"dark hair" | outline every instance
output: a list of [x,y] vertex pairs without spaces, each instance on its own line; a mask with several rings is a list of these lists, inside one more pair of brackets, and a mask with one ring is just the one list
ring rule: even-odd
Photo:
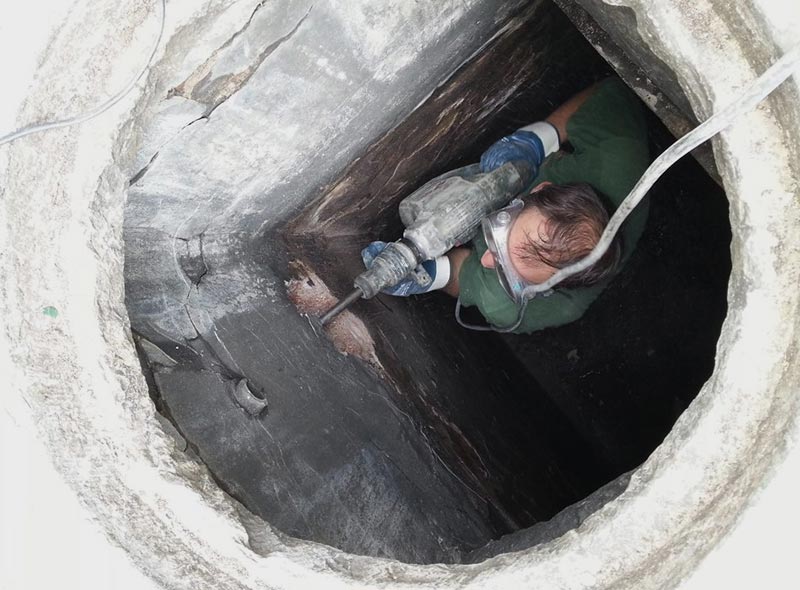
[[[525,242],[517,248],[516,253],[522,261],[540,261],[555,269],[561,269],[586,257],[597,243],[609,219],[609,213],[599,195],[590,185],[583,183],[558,185],[550,184],[524,197],[525,209],[535,208],[545,216],[544,233],[534,236],[526,233]],[[593,285],[613,275],[617,270],[620,263],[622,251],[621,237],[618,233],[608,250],[598,262],[584,270],[567,278],[558,285],[565,287],[584,287]]]

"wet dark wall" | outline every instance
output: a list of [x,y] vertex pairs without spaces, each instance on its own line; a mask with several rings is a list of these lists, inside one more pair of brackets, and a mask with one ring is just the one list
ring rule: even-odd
[[[412,416],[455,474],[479,497],[486,499],[500,530],[515,530],[547,518],[611,478],[592,458],[593,449],[566,419],[527,370],[496,336],[465,331],[453,319],[453,300],[439,293],[405,300],[385,296],[353,305],[354,313],[367,324],[386,375],[398,389],[397,404]],[[284,235],[291,256],[303,261],[295,277],[302,282],[311,268],[340,297],[352,289],[352,279],[362,268],[358,251],[373,239],[395,240],[403,230],[396,211],[399,201],[436,174],[477,160],[487,145],[508,131],[543,117],[567,98],[611,70],[572,28],[559,11],[549,7],[499,39],[460,71],[407,119],[373,145],[291,223]],[[340,329],[335,322],[331,329],[335,340]],[[311,306],[318,314],[326,308]]]

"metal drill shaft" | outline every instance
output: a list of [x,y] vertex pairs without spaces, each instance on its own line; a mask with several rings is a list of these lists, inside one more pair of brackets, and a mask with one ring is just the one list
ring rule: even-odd
[[357,300],[363,297],[362,290],[356,287],[348,296],[341,300],[323,315],[320,319],[321,326],[324,326],[343,310]]

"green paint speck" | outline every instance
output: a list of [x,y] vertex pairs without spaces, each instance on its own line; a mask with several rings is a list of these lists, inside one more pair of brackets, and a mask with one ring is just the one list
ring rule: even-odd
[[58,311],[55,307],[51,306],[48,306],[43,309],[43,314],[52,318],[54,318],[58,317]]

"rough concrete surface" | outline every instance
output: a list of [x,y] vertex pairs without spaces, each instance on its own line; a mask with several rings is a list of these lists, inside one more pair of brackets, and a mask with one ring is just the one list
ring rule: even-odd
[[[111,550],[117,588],[137,569],[163,588],[625,588],[720,587],[752,582],[740,573],[770,569],[771,588],[794,587],[797,564],[780,551],[790,522],[776,523],[775,514],[794,515],[800,485],[788,475],[797,464],[798,310],[800,202],[797,185],[799,118],[796,82],[785,85],[769,103],[714,140],[715,155],[731,204],[733,270],[729,290],[729,312],[720,338],[715,372],[664,442],[631,477],[618,497],[574,521],[582,524],[549,542],[468,566],[418,566],[355,556],[318,544],[287,538],[241,509],[157,422],[129,331],[123,291],[122,212],[140,130],[159,94],[173,88],[163,76],[177,72],[207,93],[212,105],[229,91],[227,86],[204,87],[195,67],[180,71],[186,52],[204,50],[192,45],[191,38],[203,28],[221,46],[252,17],[256,3],[215,1],[207,3],[169,2],[166,38],[148,81],[110,112],[82,126],[30,137],[0,148],[0,317],[0,353],[5,362],[4,451],[26,452],[31,433],[40,441],[52,464],[32,452],[31,465],[63,481],[50,499],[76,511],[128,555]],[[114,91],[138,65],[157,28],[151,2],[54,2],[51,18],[16,17],[17,8],[2,8],[0,22],[24,24],[30,34],[9,36],[5,54],[24,56],[9,82],[28,88],[8,95],[0,121],[12,127],[50,118],[66,108],[81,110]],[[699,119],[715,109],[785,49],[800,24],[797,7],[764,2],[616,1],[603,10],[628,5],[637,18],[627,34],[638,36],[673,73]],[[456,30],[469,30],[474,37],[443,52],[437,67],[443,75],[491,35],[494,3],[389,3],[376,13],[367,2],[329,3],[358,50],[356,57],[370,78],[385,83],[415,63],[421,52]],[[275,175],[261,178],[241,177],[243,200],[285,180],[279,172],[311,166],[302,153],[325,136],[309,89],[294,151],[275,149]],[[409,96],[376,127],[355,129],[351,156],[424,97]],[[261,8],[292,11],[275,43],[292,33],[308,11],[306,5],[275,2]],[[26,523],[14,521],[2,531],[35,555],[37,543],[26,539]],[[205,220],[199,203],[197,218],[168,234],[191,239]],[[299,201],[303,186],[299,176],[287,182],[287,208]],[[246,76],[231,56],[209,67]],[[31,572],[16,566],[2,569],[8,586]],[[201,186],[222,189],[222,180],[193,169]],[[86,587],[73,572],[59,582],[62,587]],[[34,520],[49,517],[29,505],[18,507]],[[3,487],[20,484],[7,476],[5,458]],[[290,126],[275,125],[275,134],[287,134]],[[784,529],[765,532],[763,521]],[[70,542],[63,554],[80,554]],[[288,103],[282,121],[293,120]],[[232,197],[215,191],[208,199]],[[318,181],[331,171],[314,171]]]

